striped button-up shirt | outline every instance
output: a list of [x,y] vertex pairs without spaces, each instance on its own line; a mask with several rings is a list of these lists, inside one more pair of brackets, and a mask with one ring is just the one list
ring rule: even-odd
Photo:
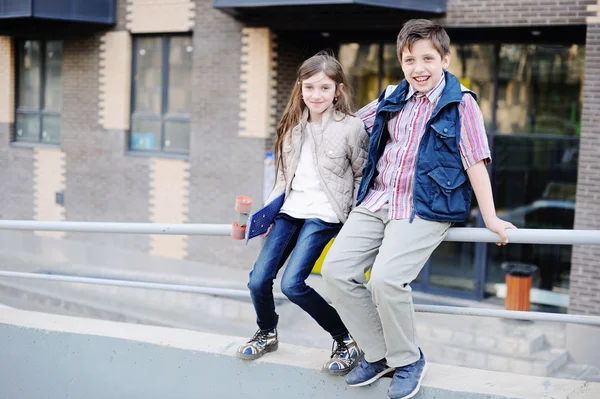
[[[407,95],[407,101],[403,109],[388,122],[390,137],[376,166],[378,174],[361,205],[373,213],[389,202],[389,219],[405,219],[410,217],[412,210],[414,177],[419,144],[425,132],[426,125],[445,87],[445,80],[443,76],[438,85],[426,93],[417,93],[411,86]],[[461,123],[459,148],[464,169],[467,169],[481,161],[491,162],[490,153],[482,114],[474,98],[470,95],[464,95],[459,108]],[[375,100],[358,111],[357,116],[362,119],[369,134],[373,126],[379,101]],[[385,94],[390,95],[396,86],[389,86]]]

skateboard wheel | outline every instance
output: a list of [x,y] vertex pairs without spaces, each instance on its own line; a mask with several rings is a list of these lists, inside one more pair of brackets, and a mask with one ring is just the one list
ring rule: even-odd
[[236,200],[235,211],[243,214],[247,214],[250,213],[251,208],[252,204],[252,198],[248,196],[242,196],[237,196]]
[[235,221],[232,225],[231,237],[237,240],[242,240],[246,237],[245,236],[246,225],[241,226],[236,222]]

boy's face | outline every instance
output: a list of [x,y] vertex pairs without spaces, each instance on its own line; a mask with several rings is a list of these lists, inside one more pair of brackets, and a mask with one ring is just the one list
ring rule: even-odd
[[402,52],[401,57],[401,63],[402,69],[409,84],[416,90],[422,92],[427,92],[435,87],[441,79],[443,71],[450,65],[450,54],[442,57],[429,39],[423,39],[414,43],[410,51],[407,46]]

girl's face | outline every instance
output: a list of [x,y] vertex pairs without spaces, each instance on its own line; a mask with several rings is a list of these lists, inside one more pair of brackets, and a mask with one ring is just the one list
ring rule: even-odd
[[302,95],[305,105],[309,108],[310,121],[317,122],[321,120],[323,112],[333,103],[334,99],[339,93],[339,88],[336,88],[336,83],[322,72],[319,72],[302,81]]

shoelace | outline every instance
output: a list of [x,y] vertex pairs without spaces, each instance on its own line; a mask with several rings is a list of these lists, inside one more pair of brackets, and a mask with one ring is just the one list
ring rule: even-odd
[[[348,351],[348,347],[347,346],[343,340],[339,340],[341,341],[334,341],[334,343],[332,343],[332,351],[331,358],[332,358],[336,355],[340,355],[346,351]],[[335,345],[335,350],[334,348]]]
[[248,343],[257,342],[265,340],[267,340],[269,332],[270,331],[266,331],[258,330],[253,337],[253,338],[248,341]]

